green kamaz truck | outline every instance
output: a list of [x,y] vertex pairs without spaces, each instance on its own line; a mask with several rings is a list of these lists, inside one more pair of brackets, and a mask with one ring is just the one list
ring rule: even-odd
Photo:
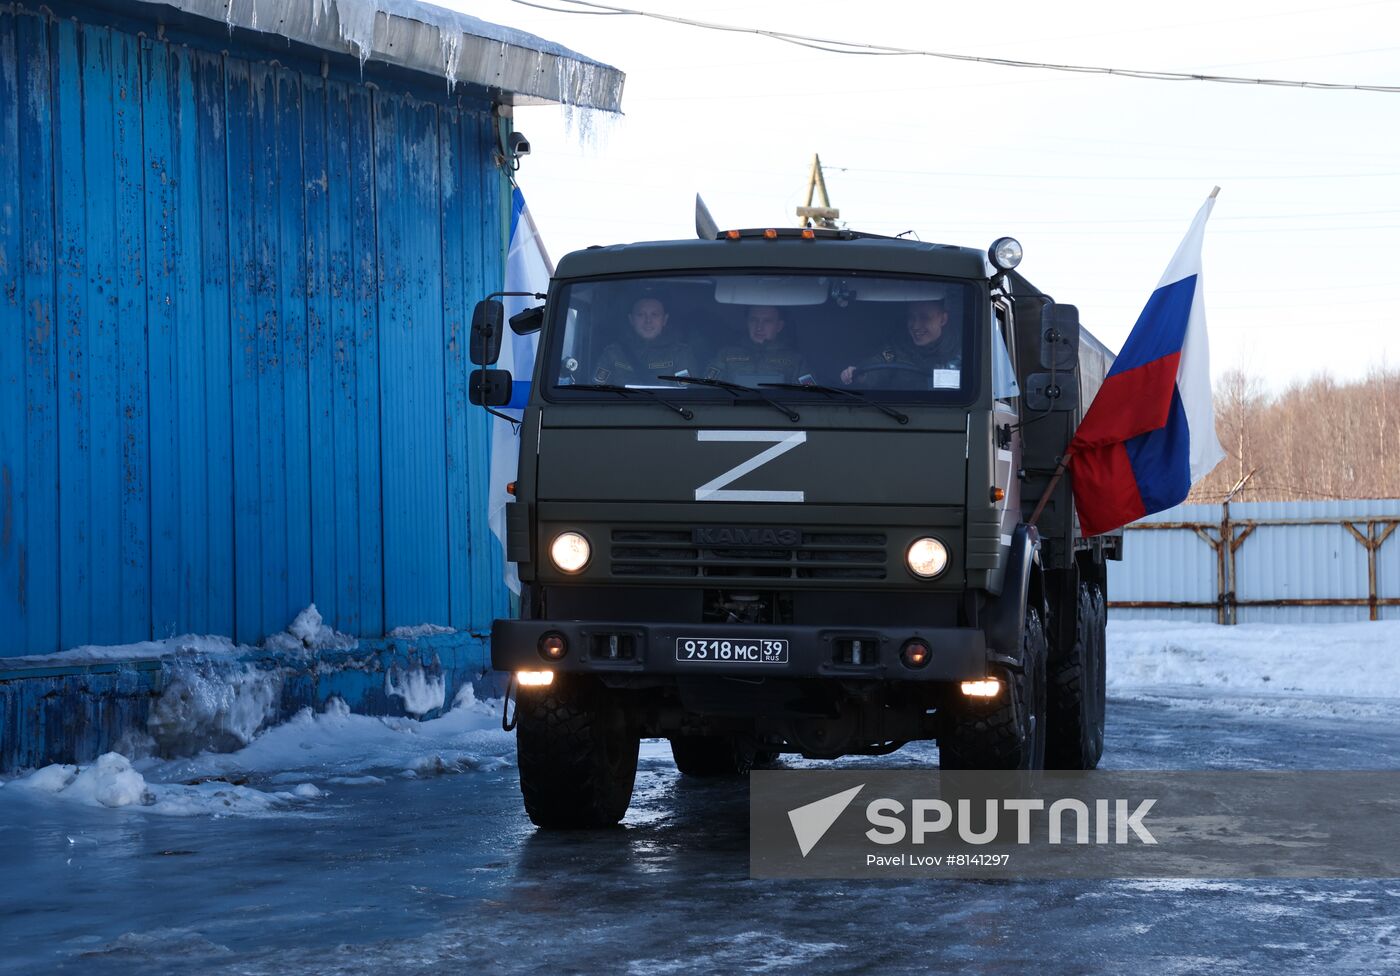
[[[1007,237],[982,250],[834,230],[762,229],[721,232],[716,238],[594,247],[561,260],[543,305],[514,316],[510,329],[541,334],[522,424],[518,479],[507,512],[507,558],[519,566],[520,618],[494,621],[493,667],[510,673],[522,792],[529,817],[543,828],[617,823],[630,805],[640,738],[666,737],[683,775],[738,775],[787,753],[813,758],[887,754],[914,740],[936,740],[944,769],[1093,768],[1103,748],[1106,563],[1120,555],[1121,535],[1080,537],[1067,477],[1052,483],[1057,463],[1114,357],[1079,326],[1077,309],[1034,288],[1019,272],[1021,245]],[[472,331],[473,362],[494,365],[504,330],[501,304],[493,299],[478,304]],[[498,407],[510,400],[512,376],[482,368],[471,376],[472,401]],[[1030,515],[1050,486],[1040,518]]]

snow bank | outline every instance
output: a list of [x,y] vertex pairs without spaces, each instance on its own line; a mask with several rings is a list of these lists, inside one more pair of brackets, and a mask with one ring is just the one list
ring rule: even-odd
[[501,730],[500,701],[482,702],[475,698],[469,685],[464,687],[451,708],[441,717],[424,722],[404,717],[354,715],[340,699],[332,699],[321,713],[304,708],[284,724],[266,730],[241,751],[223,754],[208,753],[182,760],[150,761],[147,776],[176,781],[215,776],[234,778],[274,775],[285,781],[360,782],[412,772],[497,768],[511,764],[514,753],[514,736]]
[[283,675],[279,669],[262,669],[247,663],[222,659],[195,659],[190,661],[179,660],[173,665],[162,695],[152,708],[147,721],[147,731],[160,754],[168,756],[191,755],[204,750],[229,751],[247,745],[264,725],[274,717],[281,694]]
[[354,650],[358,645],[356,638],[339,632],[324,624],[322,617],[313,602],[299,613],[285,631],[268,637],[263,643],[264,649],[284,653],[294,653],[323,650]]
[[322,713],[304,709],[284,724],[264,730],[236,753],[211,753],[175,760],[143,759],[133,762],[119,753],[108,753],[88,766],[51,765],[7,782],[0,781],[0,803],[12,796],[45,797],[104,809],[123,808],[174,816],[308,813],[337,788],[382,785],[388,776],[415,777],[505,768],[514,760],[514,737],[501,729],[500,702],[478,702],[467,685],[443,717],[424,722],[402,717],[376,717],[352,714],[342,701],[333,698]]
[[1400,700],[1400,621],[1317,624],[1242,624],[1228,627],[1211,624],[1110,620],[1108,627],[1108,689],[1111,694],[1124,695],[1184,688],[1205,689],[1215,696],[1275,695]]
[[441,673],[430,675],[419,665],[406,670],[395,664],[385,672],[385,691],[388,696],[401,698],[406,713],[417,717],[442,708],[446,698],[446,687],[445,680]]
[[388,637],[395,638],[413,638],[454,634],[457,632],[455,628],[428,623],[418,625],[397,627],[388,632]]
[[5,657],[6,667],[31,668],[50,666],[62,667],[166,658],[178,655],[231,656],[243,649],[226,637],[205,635],[182,635],[161,640],[118,645],[84,645],[53,654]]
[[121,753],[106,753],[89,766],[53,765],[9,782],[5,793],[35,796],[47,795],[55,800],[104,809],[131,807],[155,814],[182,816],[206,814],[258,814],[284,807],[300,796],[294,793],[270,793],[224,782],[185,784],[150,783]]
[[[24,668],[54,666],[61,667],[183,657],[206,658],[232,658],[255,652],[257,648],[241,645],[224,636],[188,634],[159,640],[117,645],[84,645],[53,654],[7,657],[7,666]],[[287,653],[326,650],[355,650],[359,644],[356,638],[336,631],[325,624],[315,605],[311,604],[297,615],[285,631],[271,636],[261,644],[262,649]],[[404,629],[406,633],[392,636],[419,636],[456,632],[430,623]]]

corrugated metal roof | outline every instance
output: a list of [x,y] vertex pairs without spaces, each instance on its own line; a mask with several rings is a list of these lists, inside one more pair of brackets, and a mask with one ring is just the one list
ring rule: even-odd
[[165,0],[171,7],[234,27],[285,37],[323,50],[396,65],[461,82],[501,91],[501,101],[512,104],[562,104],[611,112],[620,112],[624,72],[537,36],[415,0]]

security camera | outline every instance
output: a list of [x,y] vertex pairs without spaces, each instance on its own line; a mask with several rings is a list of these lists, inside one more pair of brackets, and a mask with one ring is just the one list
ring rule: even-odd
[[527,138],[520,132],[512,131],[508,137],[508,147],[512,156],[519,157],[531,154],[531,147]]

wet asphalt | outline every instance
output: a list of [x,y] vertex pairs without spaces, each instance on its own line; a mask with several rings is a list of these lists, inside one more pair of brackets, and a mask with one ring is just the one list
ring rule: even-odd
[[[7,799],[0,828],[0,973],[408,974],[417,973],[1068,973],[1400,974],[1400,880],[1328,881],[769,881],[748,879],[747,789],[744,783],[679,778],[663,743],[645,745],[634,802],[622,828],[557,834],[535,832],[523,815],[513,769],[339,787],[298,813],[259,818],[157,817],[132,810],[97,810],[40,799]],[[1400,769],[1400,708],[1361,719],[1329,715],[1325,706],[1295,714],[1228,701],[1112,700],[1105,769]],[[937,752],[929,743],[846,765],[933,766]]]

